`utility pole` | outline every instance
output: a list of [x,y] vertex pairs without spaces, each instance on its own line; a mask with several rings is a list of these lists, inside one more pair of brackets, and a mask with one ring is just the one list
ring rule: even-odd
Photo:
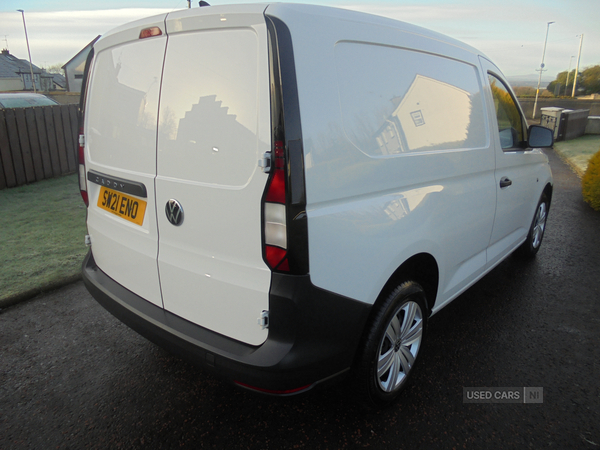
[[577,80],[579,68],[582,45],[582,43],[584,34],[581,34],[580,39],[579,51],[578,54],[576,68],[574,78],[574,82],[573,86],[572,97],[575,97],[576,92]]
[[569,81],[570,73],[571,66],[572,60],[574,57],[574,55],[570,57],[570,59],[569,68],[567,72],[567,76],[565,86],[565,96],[567,95],[568,81]]
[[31,78],[34,94],[36,91],[35,80],[34,76],[32,63],[30,49],[27,32],[26,24],[24,14],[24,10],[19,9],[17,11],[22,13],[22,17],[24,26],[26,40],[28,51],[30,67]]
[[535,119],[537,105],[542,74],[544,70],[545,65],[544,62],[547,43],[549,30],[549,26],[556,22],[548,22],[547,25],[547,29],[542,58],[542,60],[539,71],[540,73],[537,87],[536,96],[534,104],[533,113],[532,119]]

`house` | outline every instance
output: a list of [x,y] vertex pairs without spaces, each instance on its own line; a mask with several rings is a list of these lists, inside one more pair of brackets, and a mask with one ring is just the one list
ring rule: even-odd
[[66,75],[66,90],[70,92],[80,92],[81,90],[83,75],[87,57],[93,45],[100,37],[100,35],[93,40],[62,67]]
[[54,89],[57,90],[65,91],[67,86],[66,78],[64,75],[56,73],[51,73],[54,85]]
[[31,68],[29,61],[18,58],[10,53],[8,49],[3,49],[0,54],[0,91],[33,91],[33,85],[31,77],[32,69],[35,85],[35,89],[39,91],[50,91],[55,90],[55,85],[53,81],[53,75],[34,65]]

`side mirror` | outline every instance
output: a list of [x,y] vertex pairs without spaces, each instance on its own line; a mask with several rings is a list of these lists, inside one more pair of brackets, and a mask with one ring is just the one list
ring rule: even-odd
[[530,125],[528,132],[529,139],[528,140],[528,147],[533,148],[548,148],[553,146],[554,140],[554,134],[553,130],[541,126],[535,125]]

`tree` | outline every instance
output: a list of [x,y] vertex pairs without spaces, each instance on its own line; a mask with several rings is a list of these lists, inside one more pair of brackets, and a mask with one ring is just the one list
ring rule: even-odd
[[600,93],[600,65],[590,67],[586,68],[581,75],[581,87],[585,89],[585,94],[589,95],[595,93]]
[[[553,94],[555,93],[558,95],[570,95],[573,87],[575,70],[573,70],[569,73],[568,80],[568,84],[565,90],[565,83],[567,83],[567,71],[564,71],[558,74],[555,80],[550,83],[547,87],[546,90]],[[579,79],[578,82],[579,85]]]
[[57,63],[59,64],[54,64],[47,67],[46,70],[49,73],[64,74],[62,68],[62,67],[64,64]]
[[[580,71],[577,80],[577,91],[586,95],[596,93],[600,93],[600,65],[596,65],[584,69],[583,71]],[[552,93],[558,92],[558,86],[560,86],[560,90],[559,94],[570,96],[572,92],[575,74],[575,70],[572,70],[569,74],[569,81],[565,91],[565,84],[567,80],[567,71],[562,72],[557,75],[556,79],[549,84],[546,89]]]
[[535,96],[536,92],[536,89],[532,87],[522,86],[513,86],[513,90],[515,93],[517,97],[534,96]]

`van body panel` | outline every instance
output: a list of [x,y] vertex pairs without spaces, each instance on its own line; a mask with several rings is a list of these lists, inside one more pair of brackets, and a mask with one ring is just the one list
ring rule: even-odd
[[[165,309],[195,323],[235,339],[255,345],[264,342],[269,331],[256,323],[262,311],[269,309],[268,294],[271,274],[262,259],[260,202],[268,176],[257,165],[262,155],[270,149],[270,111],[266,25],[262,10],[258,14],[253,7],[248,14],[237,13],[234,18],[217,14],[167,18],[169,40],[166,53],[161,95],[157,163],[156,196],[160,241],[158,263]],[[164,209],[170,199],[177,200],[184,209],[184,221],[179,227],[168,222]],[[194,49],[194,60],[190,62],[189,49]]]
[[[504,152],[500,148],[497,154],[497,165],[495,177],[497,185],[497,205],[493,231],[490,241],[489,258],[491,263],[523,242],[528,234],[535,208],[547,183],[547,172],[543,170],[547,163],[547,157],[539,150]],[[500,183],[503,178],[509,178],[513,184],[507,188],[500,188]]]
[[[89,80],[87,104],[88,112],[85,117],[85,150],[87,170],[103,174],[100,184],[87,181],[90,202],[87,217],[87,224],[98,266],[110,276],[150,302],[162,306],[156,260],[158,249],[158,233],[156,221],[154,189],[154,179],[156,175],[156,129],[161,75],[166,42],[166,36],[143,41],[137,39],[118,43],[117,38],[130,37],[131,31],[109,35],[110,46],[105,40],[99,40]],[[143,184],[146,189],[147,197],[138,199],[147,203],[143,224],[136,225],[101,208],[99,204],[102,187],[110,183],[113,177]],[[156,24],[143,22],[138,28]]]
[[[427,251],[430,240],[436,239],[438,252],[433,255],[443,269],[440,274],[439,301],[460,291],[484,272],[487,263],[485,252],[491,234],[495,209],[494,153],[491,147],[477,55],[465,46],[424,31],[373,18],[374,23],[353,23],[344,12],[343,19],[320,14],[320,9],[273,6],[267,8],[267,14],[277,16],[289,27],[294,47],[304,147],[311,280],[318,286],[372,304],[390,275],[406,260],[415,254]],[[360,264],[356,264],[356,255],[360,255]]]

